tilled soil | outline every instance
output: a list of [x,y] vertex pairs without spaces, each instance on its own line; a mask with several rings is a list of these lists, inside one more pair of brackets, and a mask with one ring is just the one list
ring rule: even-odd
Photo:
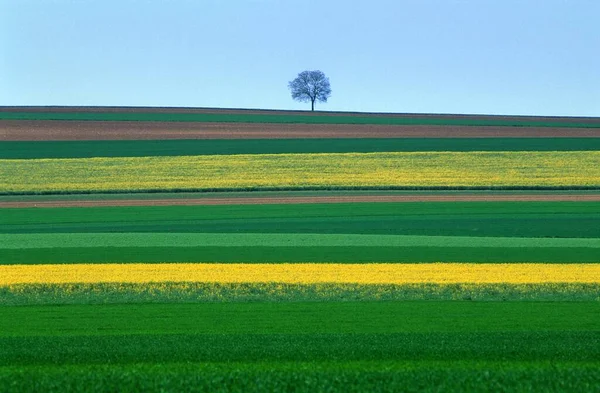
[[0,141],[87,140],[149,140],[172,139],[282,139],[305,138],[444,138],[533,137],[600,137],[600,128],[509,127],[501,126],[478,127],[474,126],[447,126],[415,125],[407,126],[385,125],[329,124],[283,124],[261,123],[212,123],[112,121],[108,122],[96,121],[35,121],[5,120],[0,122]]
[[183,199],[137,199],[115,200],[86,200],[20,201],[0,202],[0,208],[19,208],[36,207],[41,208],[64,207],[89,207],[112,206],[163,206],[186,205],[239,205],[327,203],[378,202],[458,202],[481,201],[600,201],[600,194],[552,194],[486,195],[449,195],[371,195],[341,196],[257,197],[227,197]]

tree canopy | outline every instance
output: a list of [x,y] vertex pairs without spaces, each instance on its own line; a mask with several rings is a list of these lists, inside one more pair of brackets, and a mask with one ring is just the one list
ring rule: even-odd
[[293,80],[289,82],[288,86],[291,91],[292,97],[295,100],[302,102],[311,102],[311,110],[314,111],[314,107],[315,101],[326,102],[331,94],[331,89],[329,80],[322,71],[315,70],[313,71],[303,71]]

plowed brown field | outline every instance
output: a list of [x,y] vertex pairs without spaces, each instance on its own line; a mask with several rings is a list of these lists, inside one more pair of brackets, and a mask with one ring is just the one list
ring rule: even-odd
[[[37,121],[5,120],[0,122],[0,140],[8,141],[63,140],[125,140],[148,139],[257,139],[306,138],[410,138],[445,137],[468,138],[507,137],[600,137],[600,128],[522,127],[489,126],[481,127],[472,126],[384,125],[340,124],[297,124],[221,123],[156,122],[140,121]],[[600,118],[567,117],[514,116],[424,114],[292,111],[237,109],[193,108],[104,107],[0,107],[0,112],[62,112],[163,113],[233,114],[325,116],[334,116],[413,117],[438,119],[513,120],[525,121],[580,122],[600,125]]]
[[273,139],[296,138],[432,138],[446,137],[465,138],[510,137],[600,137],[600,129],[586,128],[515,127],[491,126],[484,127],[464,126],[413,126],[337,124],[271,124],[249,123],[196,123],[174,122],[135,122],[59,121],[26,121],[6,120],[0,122],[0,140],[7,141],[64,140],[129,140],[152,139]]

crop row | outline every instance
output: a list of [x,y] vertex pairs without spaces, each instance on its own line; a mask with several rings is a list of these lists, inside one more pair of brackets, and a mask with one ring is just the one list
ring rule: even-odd
[[581,151],[600,150],[600,138],[378,138],[315,138],[311,139],[206,139],[170,140],[103,140],[81,141],[0,141],[0,159],[71,158],[106,157],[185,156],[200,155],[263,154],[303,153],[357,153],[380,152],[481,151]]
[[278,154],[159,157],[59,159],[0,160],[1,177],[11,180],[0,184],[0,193],[32,193],[108,192],[190,190],[232,190],[336,188],[582,188],[600,188],[600,151],[574,151],[565,152],[461,152]]
[[257,361],[225,363],[184,363],[132,364],[44,366],[22,366],[18,368],[0,368],[0,390],[7,393],[25,391],[63,392],[58,387],[68,386],[72,393],[129,392],[243,392],[247,393],[282,392],[310,393],[317,392],[399,392],[456,391],[487,392],[489,386],[513,392],[520,391],[575,392],[588,391],[598,380],[598,365],[594,363],[553,361],[549,363],[539,362],[519,362],[514,365],[505,362],[473,361],[417,361],[389,361],[375,362],[263,362]]
[[432,283],[447,284],[470,283],[496,284],[503,283],[529,284],[544,283],[600,283],[600,264],[530,264],[526,263],[500,264],[464,264],[456,263],[390,264],[384,263],[362,264],[206,264],[199,263],[192,264],[133,264],[0,265],[0,285],[24,284],[124,282],[129,283],[164,282],[266,283],[272,282],[298,284],[329,283],[382,284],[403,284]]
[[[25,208],[3,209],[0,230],[1,234],[54,233],[141,233],[218,233],[275,234],[292,233],[452,236],[556,238],[600,238],[600,205],[596,202],[516,202],[479,201],[467,202],[340,203],[186,206],[109,206],[78,208],[53,208],[45,209]],[[263,244],[263,239],[254,239],[251,245]],[[0,244],[10,244],[10,239],[1,239]],[[140,196],[153,197],[153,194],[139,194]],[[32,245],[32,238],[23,241]],[[87,238],[85,246],[92,242]],[[155,244],[153,240],[146,244]]]
[[149,303],[261,302],[278,302],[401,301],[434,300],[438,301],[459,300],[486,301],[594,301],[600,300],[600,283],[589,284],[575,283],[509,284],[476,284],[472,283],[452,284],[423,283],[417,284],[334,284],[330,283],[308,284],[272,283],[170,282],[132,283],[122,282],[114,283],[99,282],[101,283],[75,283],[49,284],[45,283],[0,285],[0,305],[106,304]]
[[[468,332],[476,333],[497,332],[552,331],[566,333],[593,333],[600,341],[600,333],[596,327],[600,310],[600,302],[472,302],[450,301],[424,302],[274,302],[158,304],[80,305],[45,305],[25,307],[1,306],[2,316],[0,320],[0,354],[10,357],[14,356],[3,344],[11,338],[43,336],[40,338],[94,336],[98,338],[105,336],[146,334],[167,336],[171,334],[261,334],[293,333],[328,335],[344,333],[364,334]],[[592,356],[597,361],[600,347],[590,341],[587,353],[581,353],[582,357]],[[220,356],[214,347],[206,350]],[[65,353],[56,356],[67,357]]]
[[134,247],[143,248],[151,246],[156,247],[250,247],[254,246],[277,247],[362,247],[409,247],[413,246],[432,247],[468,247],[472,248],[491,247],[516,248],[530,247],[545,248],[578,247],[600,249],[600,238],[554,238],[435,236],[385,235],[368,235],[360,234],[262,233],[33,233],[31,234],[0,234],[0,249],[20,249],[86,247]]

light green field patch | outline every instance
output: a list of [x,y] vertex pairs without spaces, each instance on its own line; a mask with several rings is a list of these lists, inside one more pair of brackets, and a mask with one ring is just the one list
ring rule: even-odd
[[600,248],[600,239],[524,238],[492,237],[429,236],[377,235],[338,234],[282,234],[190,233],[77,233],[35,234],[0,234],[0,248],[7,249],[60,248],[83,247],[195,247],[202,246],[211,247],[215,246],[236,247],[262,246],[271,247],[321,247],[325,246],[342,247],[364,246],[377,247],[412,247],[416,246],[439,247],[504,247],[508,248],[531,247],[545,248],[570,247]]

